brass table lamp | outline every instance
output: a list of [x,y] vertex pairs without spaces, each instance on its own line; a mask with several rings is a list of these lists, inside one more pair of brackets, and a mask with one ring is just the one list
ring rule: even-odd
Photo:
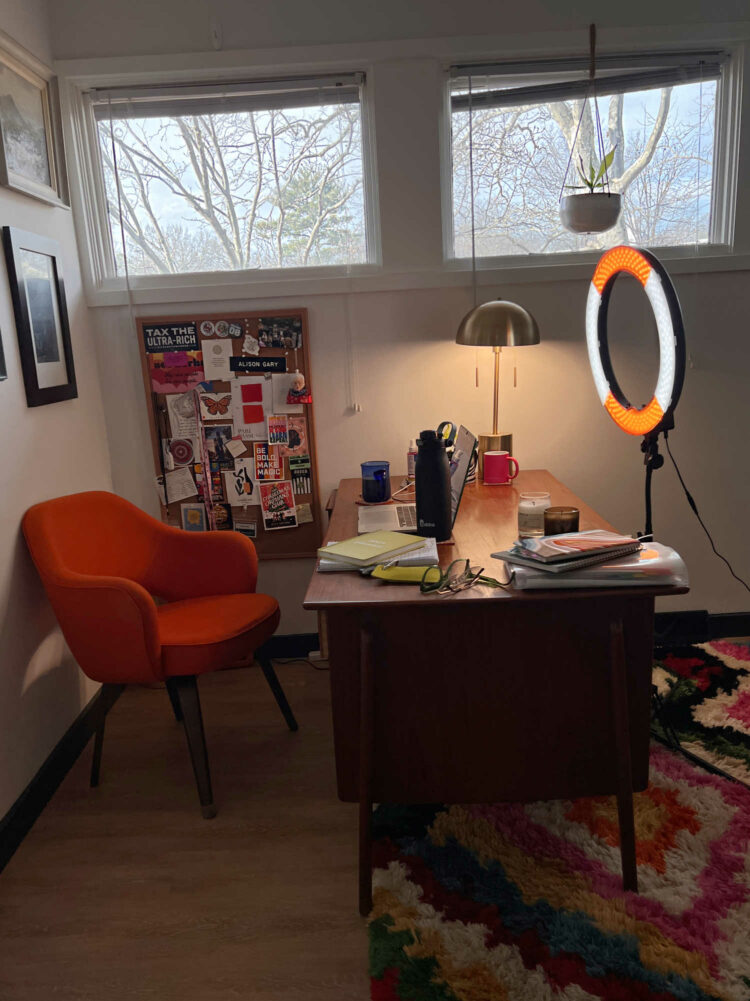
[[494,355],[494,386],[492,432],[479,434],[479,475],[483,478],[483,461],[485,451],[503,450],[513,454],[512,433],[499,431],[499,389],[500,355],[502,347],[514,347],[541,343],[539,329],[534,317],[522,307],[514,303],[502,300],[495,300],[476,306],[465,315],[459,326],[456,338],[456,343],[479,347],[492,347]]

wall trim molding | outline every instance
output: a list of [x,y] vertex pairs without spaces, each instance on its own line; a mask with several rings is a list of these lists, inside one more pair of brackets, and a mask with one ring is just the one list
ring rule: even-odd
[[92,698],[60,739],[34,777],[0,822],[0,873],[3,870],[93,735],[120,694],[120,690],[106,692],[102,689]]

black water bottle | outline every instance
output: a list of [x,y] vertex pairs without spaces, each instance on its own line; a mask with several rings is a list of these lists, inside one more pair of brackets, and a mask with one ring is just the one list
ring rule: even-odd
[[415,476],[417,531],[421,535],[435,537],[438,542],[449,540],[451,533],[451,499],[450,468],[446,451],[446,441],[433,430],[424,430],[417,442],[418,448],[415,465]]

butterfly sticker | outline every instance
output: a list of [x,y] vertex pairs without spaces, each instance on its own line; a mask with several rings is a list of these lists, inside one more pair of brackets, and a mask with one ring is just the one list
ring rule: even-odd
[[213,420],[225,417],[228,413],[230,408],[232,399],[231,394],[209,394],[205,393],[200,395],[200,401],[201,417],[205,420]]

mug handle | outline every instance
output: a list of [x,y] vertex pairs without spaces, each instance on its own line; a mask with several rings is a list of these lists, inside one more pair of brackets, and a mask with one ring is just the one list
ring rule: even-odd
[[513,473],[509,473],[509,479],[515,479],[519,473],[519,465],[516,459],[508,455],[508,464],[513,463],[515,468]]

